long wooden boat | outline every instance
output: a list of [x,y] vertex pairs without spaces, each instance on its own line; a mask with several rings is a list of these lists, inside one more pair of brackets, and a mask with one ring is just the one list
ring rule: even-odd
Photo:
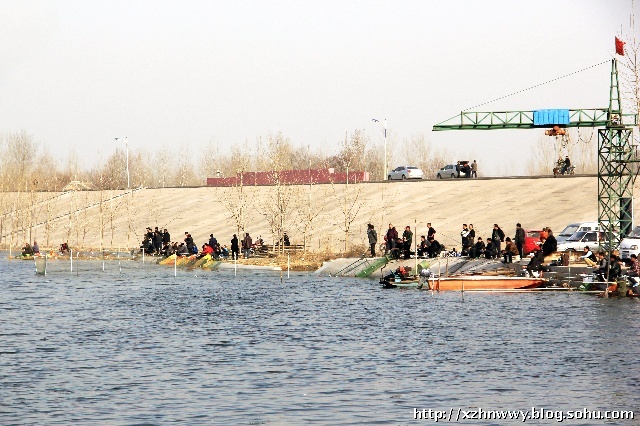
[[548,281],[543,278],[514,277],[508,276],[489,276],[475,275],[473,276],[467,276],[447,277],[428,279],[422,289],[426,289],[438,291],[490,291],[513,290],[524,290],[537,288]]

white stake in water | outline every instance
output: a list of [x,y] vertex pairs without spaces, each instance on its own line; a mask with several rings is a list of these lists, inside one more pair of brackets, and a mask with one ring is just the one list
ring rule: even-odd
[[174,263],[174,277],[177,277],[177,254],[173,255],[175,256]]
[[288,253],[287,257],[288,259],[287,266],[287,277],[290,278],[290,255]]
[[73,256],[72,249],[69,250],[70,254],[70,272],[73,272]]
[[234,277],[238,276],[237,275],[237,254],[234,258]]

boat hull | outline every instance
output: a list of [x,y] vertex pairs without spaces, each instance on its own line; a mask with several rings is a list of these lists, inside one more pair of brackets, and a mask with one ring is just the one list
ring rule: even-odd
[[539,278],[488,276],[466,276],[464,277],[451,277],[432,279],[428,279],[428,286],[426,285],[422,288],[437,291],[484,291],[517,290],[525,290],[540,287],[547,279]]

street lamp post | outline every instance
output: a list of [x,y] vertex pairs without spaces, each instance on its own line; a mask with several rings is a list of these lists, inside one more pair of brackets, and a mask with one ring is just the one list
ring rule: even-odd
[[[384,159],[383,163],[384,165],[383,176],[383,180],[386,180],[386,175],[388,171],[387,168],[387,132],[386,119],[384,119]],[[374,118],[372,121],[376,122],[380,121]]]
[[128,143],[128,137],[120,138],[116,137],[115,140],[117,141],[121,139],[124,139],[125,143],[126,153],[126,163],[127,183],[127,189],[130,189],[130,182],[129,163]]

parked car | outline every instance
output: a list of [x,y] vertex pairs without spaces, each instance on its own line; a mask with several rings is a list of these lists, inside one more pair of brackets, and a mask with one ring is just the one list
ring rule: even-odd
[[[455,164],[449,164],[437,171],[436,176],[437,179],[454,178],[459,178],[467,177],[467,174],[461,171],[458,176]],[[459,162],[461,168],[464,168],[470,164],[467,160],[464,160]],[[467,173],[471,173],[469,168]]]
[[423,179],[423,171],[417,167],[413,166],[400,166],[389,172],[388,176],[388,180],[399,179],[403,180],[410,179]]
[[621,258],[625,259],[629,258],[631,254],[640,255],[640,226],[635,226],[629,235],[620,242],[619,249]]
[[541,246],[540,236],[541,230],[525,230],[525,241],[523,247],[524,255],[526,256],[532,252],[533,252],[535,248]]
[[559,244],[565,241],[575,233],[579,231],[598,231],[599,227],[598,222],[578,222],[576,223],[572,223],[568,225],[557,235],[556,234],[556,239]]
[[563,242],[558,244],[557,251],[582,251],[587,246],[594,248],[602,242],[606,242],[606,237],[604,233],[599,231],[578,231],[566,240]]

